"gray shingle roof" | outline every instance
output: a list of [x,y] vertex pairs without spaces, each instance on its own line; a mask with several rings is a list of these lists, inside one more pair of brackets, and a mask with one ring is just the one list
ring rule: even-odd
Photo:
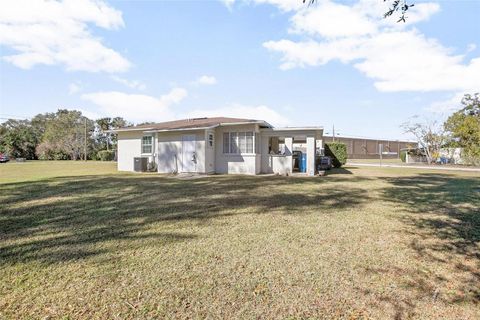
[[[209,118],[205,117],[206,118],[195,118],[178,120],[159,123],[152,124],[148,124],[137,126],[121,128],[117,130],[133,130],[137,129],[154,130],[168,130],[189,129],[202,128],[220,125],[220,124],[237,123],[252,123],[265,122],[261,120],[247,119],[238,118],[218,117],[213,117]],[[270,126],[266,122],[265,125]]]

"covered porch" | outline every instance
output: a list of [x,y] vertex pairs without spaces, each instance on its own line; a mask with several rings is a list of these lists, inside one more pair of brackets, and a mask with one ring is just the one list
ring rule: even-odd
[[[297,173],[312,176],[316,174],[316,156],[321,154],[323,147],[323,127],[304,127],[300,128],[290,127],[287,128],[270,128],[261,130],[261,173],[272,173],[285,175]],[[300,162],[306,156],[305,170]]]

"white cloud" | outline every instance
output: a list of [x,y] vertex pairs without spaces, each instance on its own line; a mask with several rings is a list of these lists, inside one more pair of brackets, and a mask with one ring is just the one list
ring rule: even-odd
[[375,33],[378,27],[372,19],[366,19],[364,14],[359,10],[353,10],[350,6],[338,4],[328,1],[323,1],[317,6],[307,8],[296,13],[291,19],[292,26],[290,31],[296,33],[306,33],[312,35],[318,34],[324,37],[331,38],[342,36],[357,36]]
[[194,110],[183,115],[182,118],[214,117],[218,117],[222,116],[227,117],[241,118],[254,119],[264,120],[275,126],[287,126],[290,122],[287,118],[283,116],[276,111],[266,106],[262,105],[256,106],[252,106],[237,104],[233,104],[227,107],[222,107],[214,109],[202,109]]
[[427,111],[429,111],[440,114],[449,114],[462,108],[462,106],[461,101],[464,96],[464,93],[460,92],[453,94],[448,99],[436,101],[430,104],[430,105],[427,109]]
[[217,81],[215,77],[214,76],[210,76],[205,75],[198,77],[193,83],[193,84],[198,85],[213,85],[217,83]]
[[53,65],[64,65],[67,70],[97,72],[119,72],[126,71],[130,66],[130,62],[117,52],[105,46],[100,38],[93,36],[88,27],[89,23],[108,30],[115,30],[124,26],[121,12],[111,7],[100,0],[87,0],[81,1],[75,0],[53,1],[31,0],[2,1],[0,12],[0,44],[13,49],[16,53],[1,57],[5,60],[23,69],[28,69],[38,64]]
[[182,88],[174,88],[168,93],[158,98],[146,95],[138,94],[128,94],[116,91],[88,93],[82,95],[82,99],[89,101],[100,107],[100,113],[111,116],[120,116],[131,121],[139,122],[148,121],[167,121],[175,118],[174,113],[170,108],[172,105],[177,104],[187,96],[187,91]]
[[302,2],[304,1],[290,0],[250,0],[250,2],[253,2],[259,4],[268,4],[272,5],[277,6],[280,10],[285,11],[299,10],[299,9],[307,7],[308,6]]
[[227,8],[231,9],[233,6],[235,2],[240,2],[260,4],[268,4],[276,6],[281,10],[285,12],[295,10],[297,10],[308,5],[304,4],[303,4],[302,0],[220,0]]
[[139,81],[135,80],[130,80],[126,79],[116,76],[112,75],[114,76],[111,76],[111,79],[128,87],[133,89],[144,90],[146,89],[146,85],[143,83]]
[[221,2],[230,10],[232,9],[235,2],[235,0],[220,0],[220,2]]
[[341,4],[328,0],[323,0],[316,6],[296,11],[291,19],[290,32],[306,36],[307,40],[295,41],[286,39],[265,42],[263,47],[282,54],[280,69],[289,69],[297,67],[321,66],[335,60],[351,65],[375,81],[375,87],[381,91],[442,91],[465,92],[477,90],[480,82],[480,56],[466,61],[465,54],[455,54],[453,50],[444,46],[435,39],[429,38],[414,28],[414,24],[428,19],[441,9],[437,3],[419,3],[409,10],[407,23],[396,23],[396,19],[382,19],[382,15],[385,11],[385,3],[375,0],[360,0],[349,5]]
[[217,117],[221,116],[264,120],[275,126],[285,126],[290,124],[290,120],[276,111],[264,105],[255,106],[251,106],[239,104],[234,104],[224,107],[205,109],[197,109],[189,112],[181,113],[172,110],[172,106],[181,102],[187,95],[187,91],[182,88],[174,88],[168,93],[158,98],[141,94],[131,94],[115,91],[87,93],[81,96],[82,99],[91,102],[100,108],[94,111],[84,111],[89,114],[94,115],[94,118],[99,118],[103,116],[120,116],[130,121],[138,122],[153,121],[162,122],[177,119],[207,117]]
[[86,109],[75,107],[73,108],[66,108],[69,110],[76,111],[74,110],[79,111],[81,112],[83,116],[85,116],[90,119],[95,120],[103,117],[105,116],[97,112],[88,110]]
[[476,50],[477,46],[475,45],[477,44],[471,43],[469,45],[468,43],[467,49],[467,53],[469,53]]
[[75,83],[70,83],[69,88],[69,94],[72,95],[77,93],[81,91],[82,90],[82,86],[80,82],[73,82]]

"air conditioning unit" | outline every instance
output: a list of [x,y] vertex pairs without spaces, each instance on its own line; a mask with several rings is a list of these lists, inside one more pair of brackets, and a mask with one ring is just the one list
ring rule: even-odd
[[135,157],[134,160],[134,171],[137,172],[146,172],[147,170],[148,162],[148,158],[146,157]]

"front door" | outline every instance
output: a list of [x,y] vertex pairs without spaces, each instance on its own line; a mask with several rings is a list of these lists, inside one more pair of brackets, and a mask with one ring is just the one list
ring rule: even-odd
[[182,138],[182,172],[196,172],[197,155],[196,154],[196,135],[183,135]]

